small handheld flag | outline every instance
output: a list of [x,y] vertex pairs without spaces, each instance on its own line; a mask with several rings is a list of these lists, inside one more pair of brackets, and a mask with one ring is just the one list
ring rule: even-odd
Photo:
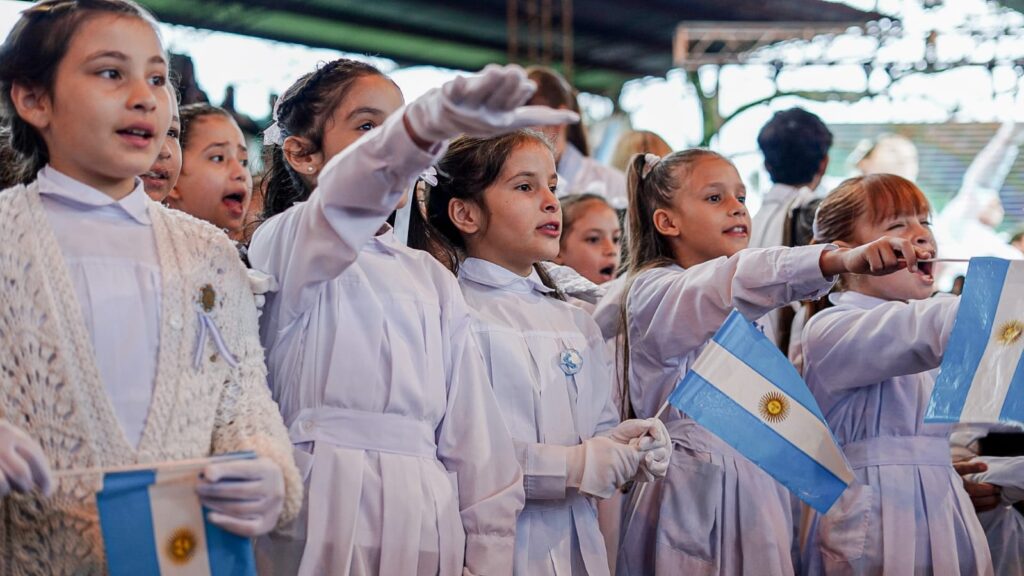
[[733,311],[670,396],[668,402],[685,413],[740,452],[820,513],[826,513],[854,478],[853,472],[831,433],[814,398],[796,370],[772,342],[738,312]]
[[168,575],[183,576],[255,576],[255,565],[251,540],[229,533],[208,522],[195,489],[201,470],[216,459],[256,457],[253,453],[247,452],[188,462],[180,465],[173,463],[164,466],[105,473],[103,481],[103,490],[96,496],[110,576]]
[[974,258],[970,262],[958,312],[925,416],[925,422],[960,422],[983,423],[1002,422],[1024,426],[1024,300],[1024,261],[1012,261],[995,258]]

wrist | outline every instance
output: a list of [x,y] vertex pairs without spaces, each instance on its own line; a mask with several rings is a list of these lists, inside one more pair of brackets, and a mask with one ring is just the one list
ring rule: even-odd
[[429,140],[417,133],[409,119],[408,113],[404,111],[402,120],[405,130],[414,144],[422,150],[429,152],[434,147],[435,143]]
[[574,446],[567,447],[566,454],[566,487],[578,489],[581,485],[586,461],[586,453],[585,444],[582,443]]
[[837,248],[833,250],[826,250],[822,252],[819,258],[819,266],[823,276],[827,278],[833,276],[847,272],[844,262],[844,254],[850,250],[846,248]]

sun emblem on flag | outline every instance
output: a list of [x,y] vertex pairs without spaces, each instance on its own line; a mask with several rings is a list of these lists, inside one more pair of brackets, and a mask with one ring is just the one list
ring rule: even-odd
[[1024,323],[1017,320],[1011,320],[1003,323],[997,330],[995,334],[997,342],[1004,345],[1010,345],[1018,343],[1024,335]]
[[182,565],[188,563],[195,554],[196,548],[196,537],[192,530],[186,527],[182,527],[174,531],[169,538],[167,542],[166,549],[167,554],[174,564]]
[[769,422],[774,423],[781,422],[788,416],[790,409],[789,400],[783,395],[777,392],[773,391],[765,394],[761,397],[759,404],[760,415]]

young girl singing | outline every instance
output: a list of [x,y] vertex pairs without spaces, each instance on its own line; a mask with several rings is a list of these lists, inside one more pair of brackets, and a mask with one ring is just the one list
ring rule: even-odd
[[[257,536],[294,517],[301,503],[301,486],[279,414],[267,390],[252,295],[235,250],[219,230],[149,200],[139,177],[154,164],[170,124],[171,96],[166,86],[167,58],[151,15],[126,0],[53,0],[27,8],[0,50],[0,98],[17,153],[38,174],[33,182],[0,192],[0,302],[0,449],[3,475],[19,492],[5,496],[0,531],[0,570],[9,574],[105,574],[104,548],[95,505],[96,475],[75,475],[79,470],[197,458],[224,452],[255,450],[260,458],[207,465],[197,490],[212,522],[240,535]],[[65,473],[54,479],[46,468]]]
[[266,220],[255,233],[248,253],[252,266],[276,277],[281,290],[269,296],[262,319],[272,390],[288,423],[296,458],[308,482],[308,502],[296,526],[261,543],[260,562],[268,573],[331,574],[510,574],[516,517],[523,500],[521,475],[470,326],[469,311],[453,277],[428,254],[399,243],[384,219],[405,199],[417,177],[444,152],[444,141],[460,133],[497,134],[519,126],[571,121],[576,115],[522,106],[534,89],[520,67],[490,67],[477,77],[460,77],[405,107],[398,86],[372,66],[342,58],[300,78],[279,100],[268,139],[275,144],[265,202]]
[[515,574],[608,574],[607,554],[597,523],[595,498],[607,498],[639,472],[661,477],[667,468],[668,437],[660,421],[629,420],[620,424],[612,397],[612,373],[599,329],[585,311],[562,300],[536,265],[558,255],[562,216],[554,190],[557,179],[552,149],[538,132],[521,131],[491,139],[462,138],[454,142],[438,167],[438,184],[429,190],[427,209],[429,221],[449,245],[467,256],[464,262],[453,251],[448,263],[454,265],[465,297],[475,313],[474,333],[481,346],[505,422],[512,435],[524,477],[527,503],[517,522]]
[[245,137],[233,117],[225,109],[198,102],[181,108],[181,174],[166,199],[167,205],[207,221],[230,234],[241,233],[252,196],[253,179],[249,170],[248,151]]
[[[746,250],[752,225],[744,204],[747,192],[733,164],[720,155],[704,149],[690,149],[664,157],[637,155],[629,165],[630,199],[628,214],[630,276],[625,308],[628,355],[628,393],[624,394],[639,417],[652,417],[733,308],[753,321],[786,302],[822,296],[832,285],[836,274],[847,272],[881,274],[917,264],[913,245],[902,238],[883,238],[853,249],[824,246]],[[793,522],[787,490],[739,453],[678,410],[669,409],[664,416],[674,444],[672,462],[665,481],[637,489],[625,516],[618,568],[628,574],[676,573],[784,575],[793,573]]]
[[[951,465],[948,425],[923,423],[923,415],[959,306],[959,297],[930,297],[935,289],[930,262],[913,271],[902,271],[885,277],[843,276],[838,291],[829,297],[833,306],[811,317],[804,331],[805,378],[858,479],[825,516],[814,515],[807,551],[807,574],[989,574],[993,572],[984,533],[961,480]],[[841,184],[820,205],[815,220],[815,240],[852,248],[868,244],[885,235],[902,238],[931,259],[938,251],[930,224],[931,207],[922,192],[912,183],[897,175],[879,174],[850,179]]]

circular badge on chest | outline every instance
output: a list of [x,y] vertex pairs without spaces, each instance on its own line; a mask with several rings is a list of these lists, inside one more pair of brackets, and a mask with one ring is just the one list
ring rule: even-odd
[[562,371],[567,375],[573,375],[577,373],[581,370],[583,363],[582,355],[576,350],[571,348],[560,353],[559,362]]

